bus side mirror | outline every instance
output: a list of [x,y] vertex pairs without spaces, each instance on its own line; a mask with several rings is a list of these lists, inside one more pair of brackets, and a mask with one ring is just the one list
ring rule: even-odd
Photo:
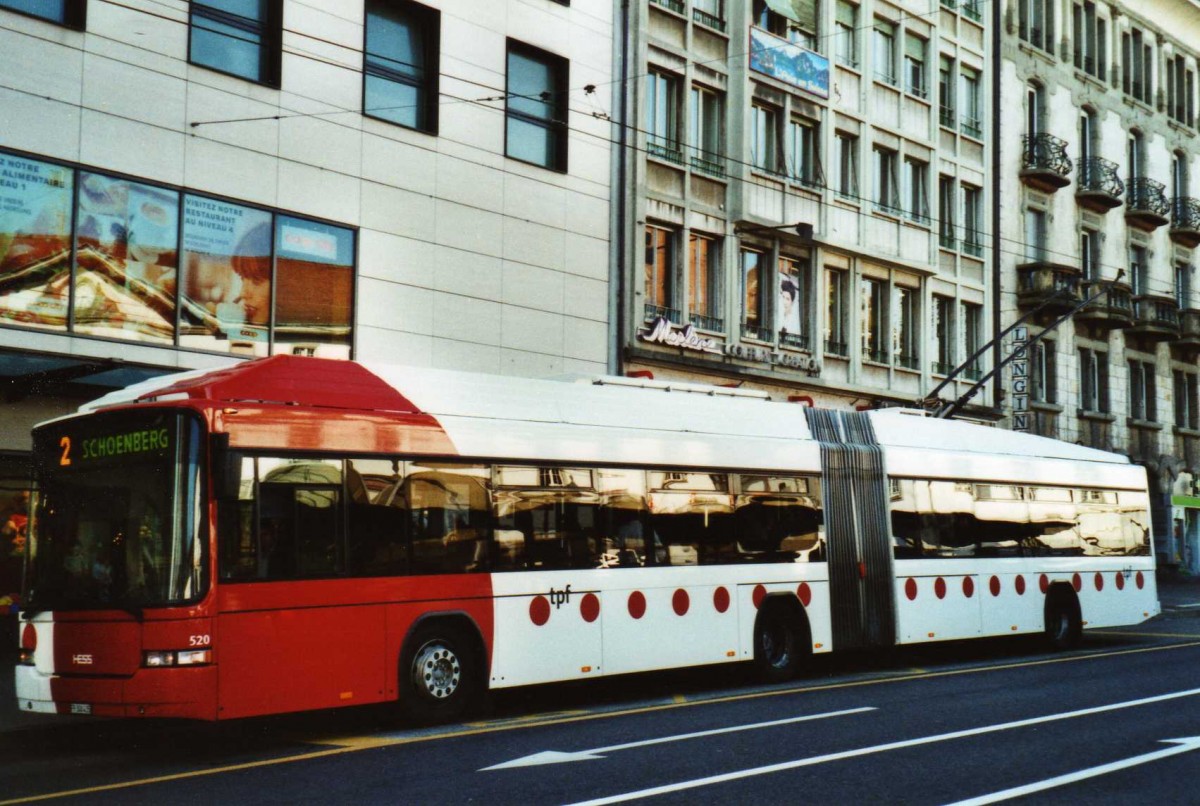
[[213,434],[211,445],[211,472],[213,497],[218,500],[237,500],[240,492],[241,474],[243,456],[240,452],[230,449],[229,433]]

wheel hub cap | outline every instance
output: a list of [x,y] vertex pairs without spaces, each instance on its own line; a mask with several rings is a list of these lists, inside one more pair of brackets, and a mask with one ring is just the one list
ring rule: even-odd
[[454,652],[441,643],[431,643],[421,648],[414,660],[413,675],[417,688],[424,696],[437,700],[443,700],[454,694],[460,684],[462,671],[460,662]]

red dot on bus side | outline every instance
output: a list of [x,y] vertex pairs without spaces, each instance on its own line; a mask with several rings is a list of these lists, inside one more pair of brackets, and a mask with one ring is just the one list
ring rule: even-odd
[[674,593],[672,599],[672,607],[677,615],[682,616],[686,614],[690,606],[690,598],[685,589],[677,589]]
[[755,586],[752,596],[752,600],[755,608],[759,608],[766,595],[766,588],[760,584]]
[[934,591],[938,599],[943,599],[946,594],[946,585],[945,581],[942,577],[938,577],[935,582]]
[[1094,584],[1097,591],[1102,591],[1104,587],[1104,583],[1103,576],[1101,572],[1096,572],[1094,579]]
[[551,612],[551,607],[547,597],[538,595],[532,599],[529,608],[529,616],[532,622],[538,626],[543,626],[548,622]]
[[[1015,580],[1015,589],[1018,595],[1023,595],[1026,590],[1026,582],[1023,576],[1018,575]],[[1041,584],[1043,592],[1046,590],[1048,583],[1044,575],[1043,575]]]
[[804,607],[808,607],[811,601],[812,595],[810,587],[807,582],[801,582],[798,587],[797,592],[797,596]]
[[37,631],[33,624],[27,623],[22,632],[20,647],[23,649],[31,651],[35,650],[37,646]]
[[1049,580],[1047,574],[1041,574],[1039,581],[1039,585],[1040,589],[1043,594],[1047,592],[1049,587]]
[[713,598],[713,604],[718,613],[724,613],[728,610],[731,601],[729,592],[725,587],[721,586],[714,591]]
[[1115,573],[1115,583],[1118,590],[1123,590],[1125,586],[1125,576],[1120,572]]
[[909,578],[905,584],[905,593],[908,599],[911,601],[916,599],[918,592],[918,585],[915,578]]
[[1072,584],[1076,592],[1081,591],[1082,587],[1082,581],[1081,577],[1079,573],[1074,573],[1072,579]]
[[628,602],[628,611],[632,618],[639,619],[645,614],[646,608],[646,600],[644,595],[639,591],[634,591],[629,595]]
[[583,598],[580,605],[580,612],[582,617],[586,622],[591,623],[595,621],[598,617],[600,612],[600,602],[597,596],[592,593],[587,593]]
[[962,586],[964,595],[968,598],[973,597],[974,591],[974,583],[971,577],[968,576],[963,578]]
[[1135,577],[1135,581],[1138,589],[1142,589],[1145,583],[1144,572],[1138,571]]
[[1002,586],[998,577],[993,575],[989,581],[989,587],[990,591],[993,596],[999,596],[1001,592]]

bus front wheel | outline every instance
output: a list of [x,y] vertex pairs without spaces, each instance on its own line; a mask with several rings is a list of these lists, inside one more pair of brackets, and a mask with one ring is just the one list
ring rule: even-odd
[[457,718],[473,705],[480,691],[479,657],[475,643],[465,631],[455,625],[434,622],[419,626],[409,638],[401,657],[399,702],[403,715],[411,721],[425,724],[443,722]]
[[759,678],[766,682],[773,683],[789,680],[798,674],[807,647],[802,641],[797,624],[784,607],[767,605],[762,608],[755,623],[754,646],[754,664]]

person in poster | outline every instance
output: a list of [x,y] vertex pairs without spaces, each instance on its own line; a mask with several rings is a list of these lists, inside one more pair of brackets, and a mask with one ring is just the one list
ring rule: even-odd
[[785,272],[779,272],[780,289],[779,312],[779,326],[781,331],[797,335],[801,334],[801,309],[800,288],[797,278]]
[[265,355],[267,351],[271,290],[272,216],[264,211],[190,195],[184,200],[184,269],[181,343],[190,346]]

